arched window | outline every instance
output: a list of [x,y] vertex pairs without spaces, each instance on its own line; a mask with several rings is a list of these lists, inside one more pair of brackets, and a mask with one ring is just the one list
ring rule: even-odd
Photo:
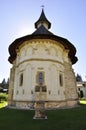
[[19,85],[22,86],[23,84],[23,73],[20,74],[20,78]]
[[42,85],[44,84],[44,72],[38,72],[37,77],[37,84]]
[[44,76],[42,72],[40,72],[38,78],[39,78],[38,81],[39,79],[39,84],[43,84],[44,80]]

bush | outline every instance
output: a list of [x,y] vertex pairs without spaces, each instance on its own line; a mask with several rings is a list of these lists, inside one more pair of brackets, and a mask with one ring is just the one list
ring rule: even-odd
[[78,97],[81,98],[85,97],[84,96],[83,91],[81,89],[78,93]]
[[8,95],[4,93],[0,93],[0,102],[3,101],[7,101]]

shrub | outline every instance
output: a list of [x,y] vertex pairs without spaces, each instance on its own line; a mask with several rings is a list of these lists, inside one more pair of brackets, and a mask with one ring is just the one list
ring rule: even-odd
[[4,93],[0,93],[0,102],[3,101],[7,101],[8,95]]

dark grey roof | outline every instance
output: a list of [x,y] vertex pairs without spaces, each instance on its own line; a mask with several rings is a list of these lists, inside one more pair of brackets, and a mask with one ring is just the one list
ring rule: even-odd
[[48,30],[51,26],[51,24],[46,17],[44,13],[43,8],[41,14],[39,18],[35,23],[35,28],[37,28],[38,24],[41,23],[47,23],[48,27]]
[[36,35],[40,34],[47,35],[53,35],[53,33],[52,33],[46,29],[42,24],[36,31],[32,33],[32,35]]
[[[17,55],[16,50],[16,48],[17,50],[22,43],[23,45],[23,42],[28,40],[35,39],[49,39],[57,41],[65,47],[65,49],[69,49],[69,53],[68,55],[70,58],[72,62],[72,64],[75,64],[77,61],[78,60],[76,56],[75,57],[76,52],[76,48],[74,47],[72,43],[71,43],[66,39],[62,37],[57,36],[52,33],[49,31],[47,30],[50,28],[51,24],[47,19],[45,16],[43,9],[41,15],[39,19],[35,24],[36,29],[37,27],[36,31],[35,31],[30,35],[25,36],[17,39],[9,46],[9,52],[10,54],[9,59],[8,59],[10,63],[14,63],[13,62],[15,59]],[[43,25],[45,24],[39,23],[42,22],[46,23],[48,28],[47,28]]]

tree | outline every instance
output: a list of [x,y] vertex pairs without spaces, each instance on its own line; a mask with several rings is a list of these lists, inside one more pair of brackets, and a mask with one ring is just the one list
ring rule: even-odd
[[3,88],[3,90],[6,84],[5,77],[2,81],[1,86]]
[[77,74],[76,79],[77,82],[82,82],[82,78],[81,75]]
[[5,88],[8,89],[9,87],[9,78],[8,78],[6,83]]
[[8,92],[9,84],[9,78],[7,79],[7,83],[5,79],[6,78],[4,78],[1,83],[0,85],[2,89],[2,90],[0,91],[5,93],[6,92],[7,93]]
[[8,95],[3,93],[0,93],[0,102],[3,101],[7,101]]

